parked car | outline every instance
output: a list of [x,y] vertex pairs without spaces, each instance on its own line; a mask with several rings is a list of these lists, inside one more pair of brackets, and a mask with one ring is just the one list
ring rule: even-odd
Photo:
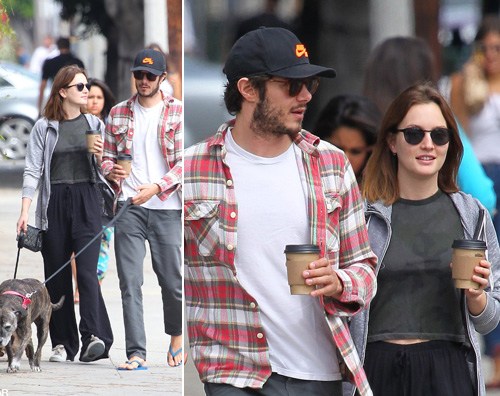
[[185,137],[184,142],[186,148],[214,134],[222,123],[233,118],[227,111],[223,100],[225,76],[222,72],[222,66],[188,56],[185,56],[184,79],[184,133]]
[[[38,101],[40,82],[41,77],[33,73],[19,65],[5,61],[0,61],[0,154],[10,159],[24,159],[28,137],[34,124],[38,118]],[[45,96],[47,98],[51,87],[47,87]]]

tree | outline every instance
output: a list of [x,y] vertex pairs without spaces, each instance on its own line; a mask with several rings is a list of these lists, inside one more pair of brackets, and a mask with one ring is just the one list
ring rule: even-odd
[[99,32],[107,39],[107,63],[105,80],[115,94],[120,99],[128,97],[130,93],[130,70],[134,54],[142,48],[144,37],[144,21],[143,0],[55,0],[62,5],[61,17],[67,21],[78,16],[81,23],[87,27],[86,33]]
[[0,0],[0,40],[6,39],[12,37],[14,33],[10,26],[9,21],[9,16],[3,0]]

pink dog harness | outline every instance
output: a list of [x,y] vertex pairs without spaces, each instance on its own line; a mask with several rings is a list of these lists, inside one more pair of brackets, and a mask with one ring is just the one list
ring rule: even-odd
[[31,299],[15,291],[7,291],[1,294],[5,295],[7,294],[14,295],[21,297],[23,300],[22,308],[27,309],[27,305],[29,305],[32,301]]

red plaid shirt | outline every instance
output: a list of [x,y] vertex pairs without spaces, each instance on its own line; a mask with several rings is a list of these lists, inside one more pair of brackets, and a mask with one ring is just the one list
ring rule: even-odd
[[[170,96],[163,96],[164,105],[159,120],[157,137],[159,146],[169,170],[160,180],[152,180],[151,183],[157,183],[161,190],[158,196],[164,202],[172,193],[181,188],[183,165],[182,160],[183,142],[182,103]],[[137,94],[128,100],[120,103],[113,107],[107,119],[102,165],[102,171],[105,176],[110,173],[117,159],[118,154],[130,154],[134,133],[134,121],[133,110]],[[121,192],[123,180],[119,185],[111,183],[117,195]]]
[[[194,360],[202,381],[232,384],[232,386],[261,388],[271,373],[266,335],[260,317],[259,304],[238,282],[234,261],[237,244],[237,204],[230,170],[225,162],[226,151],[223,140],[230,124],[224,124],[214,136],[185,150],[184,194],[185,214],[185,257],[187,264],[185,275],[185,292],[188,320],[188,331]],[[340,300],[325,298],[322,302],[335,344],[341,356],[340,365],[349,370],[349,377],[363,395],[370,395],[371,391],[345,321],[367,305],[376,293],[375,267],[377,258],[370,249],[359,192],[352,169],[342,153],[304,130],[293,139],[303,154],[298,159],[304,168],[308,186],[307,198],[311,232],[311,243],[320,245],[323,257],[327,257],[343,282],[344,290]]]

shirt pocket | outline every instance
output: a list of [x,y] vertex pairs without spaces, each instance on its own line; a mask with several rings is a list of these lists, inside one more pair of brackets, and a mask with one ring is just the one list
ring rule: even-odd
[[113,130],[113,133],[115,136],[116,141],[119,153],[126,151],[123,148],[124,146],[127,151],[130,150],[132,143],[131,139],[128,139],[129,128],[125,125],[123,125],[118,127]]
[[185,228],[186,238],[194,241],[197,245],[200,256],[215,256],[218,248],[220,239],[219,212],[219,201],[211,200],[204,200],[202,201],[189,201],[185,203],[185,211],[184,215],[186,227]]
[[333,194],[329,194],[325,196],[325,201],[327,213],[326,242],[326,253],[330,262],[333,263],[338,264],[338,253],[340,249],[339,223],[340,211],[342,207],[339,195]]

